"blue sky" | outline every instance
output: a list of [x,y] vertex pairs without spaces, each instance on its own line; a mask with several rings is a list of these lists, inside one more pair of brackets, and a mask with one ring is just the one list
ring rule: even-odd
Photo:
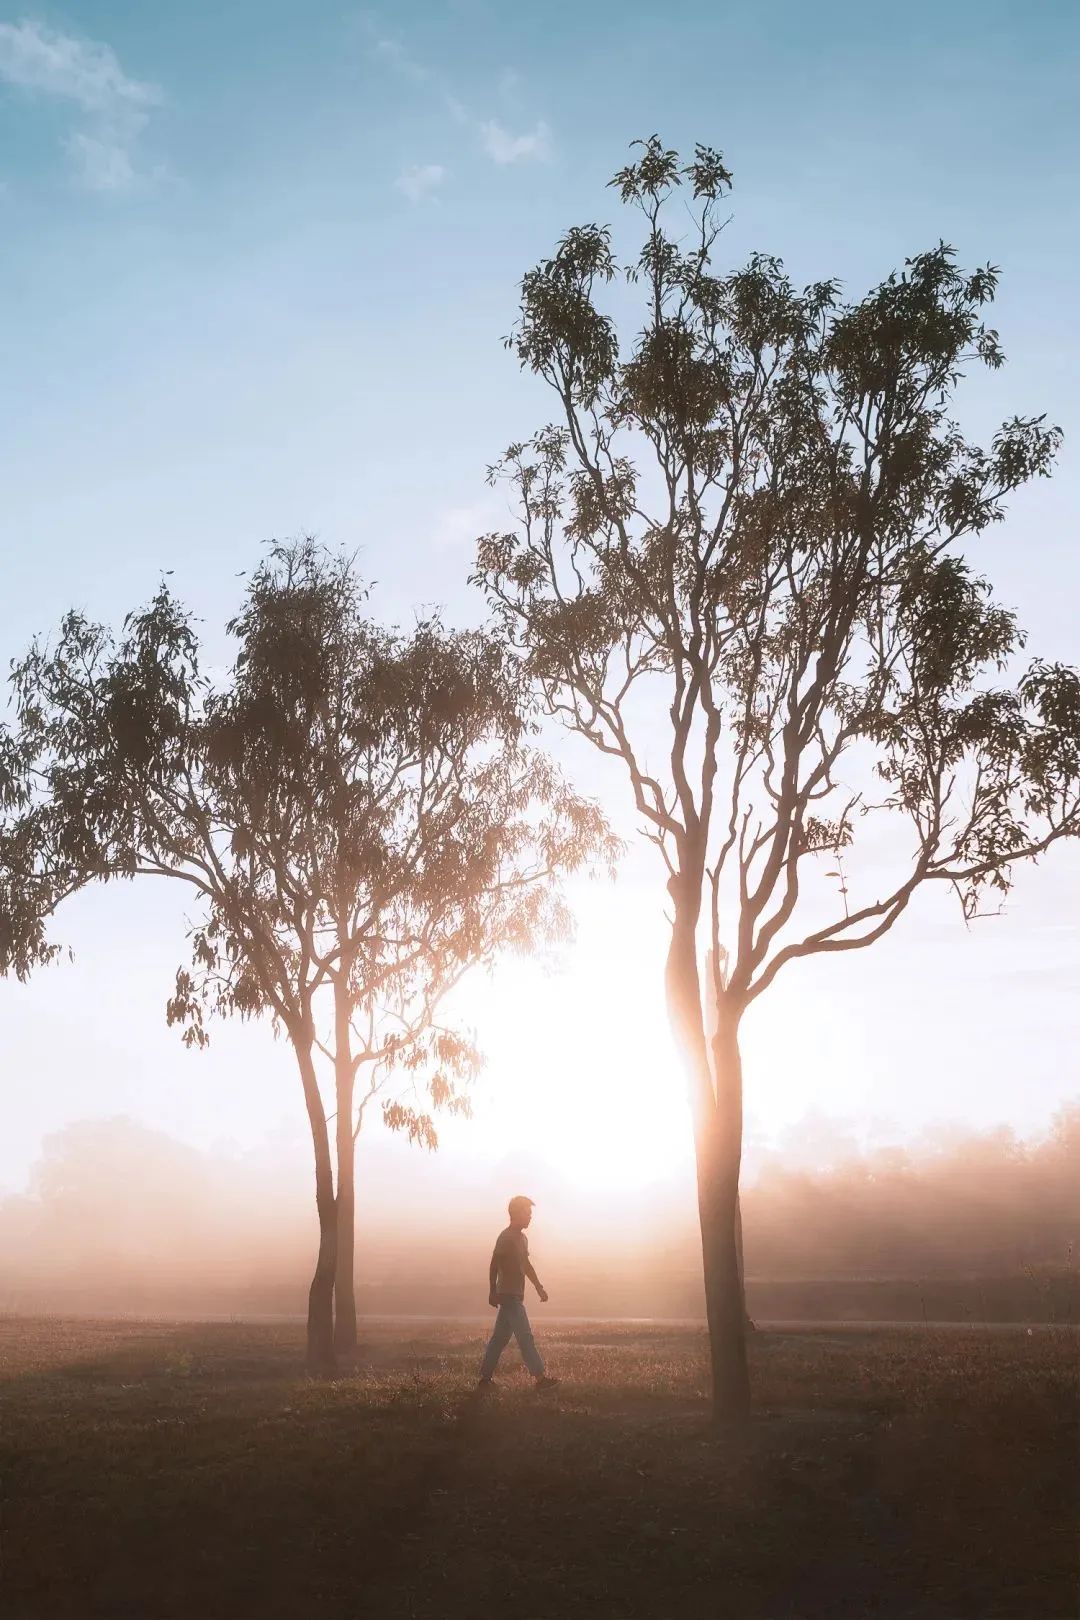
[[[1080,333],[1077,84],[1080,14],[1068,3],[771,4],[561,4],[530,8],[460,0],[372,9],[271,0],[159,5],[76,2],[0,13],[0,432],[4,464],[0,646],[8,657],[72,603],[110,619],[150,592],[164,567],[214,629],[264,538],[306,530],[357,549],[388,614],[439,601],[458,617],[478,611],[464,584],[472,537],[493,515],[482,472],[505,444],[542,421],[547,402],[502,349],[520,276],[570,223],[614,214],[606,183],[632,138],[658,130],[671,145],[717,144],[737,176],[725,249],[735,261],[757,247],[780,253],[798,279],[838,274],[853,292],[944,235],[969,263],[993,259],[1004,271],[996,317],[1011,364],[967,390],[965,424],[986,434],[1003,415],[1045,409],[1068,435],[1059,475],[1017,501],[1013,520],[985,544],[980,559],[1047,654],[1077,660]],[[1021,886],[1011,914],[974,942],[934,913],[855,968],[807,976],[799,1008],[825,1054],[810,1076],[806,1106],[895,1117],[903,1129],[945,1114],[1038,1127],[1060,1097],[1076,1094],[1079,871],[1067,857]],[[1,995],[0,1066],[34,1075],[0,1158],[0,1183],[18,1184],[45,1131],[75,1115],[129,1108],[194,1139],[249,1131],[250,1109],[225,1100],[231,1036],[200,1070],[161,1026],[160,1005],[181,945],[171,899],[99,894],[71,915],[80,964]],[[871,1037],[889,1015],[906,1030],[883,1056]],[[797,1117],[803,1095],[790,1083],[773,1126]],[[964,985],[965,1015],[951,1014],[942,980]],[[282,1073],[272,1107],[292,1109],[292,1077]],[[593,951],[605,951],[602,917],[586,924]],[[123,948],[138,935],[138,967]]]

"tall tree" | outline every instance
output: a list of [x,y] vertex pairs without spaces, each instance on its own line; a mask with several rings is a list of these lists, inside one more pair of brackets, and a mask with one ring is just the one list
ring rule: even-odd
[[374,623],[350,562],[306,543],[275,549],[251,580],[242,611],[228,627],[238,646],[232,669],[220,684],[201,676],[192,619],[164,587],[145,611],[129,617],[119,642],[72,614],[52,648],[34,648],[15,673],[23,743],[47,792],[51,837],[74,867],[103,876],[156,876],[182,881],[198,895],[203,911],[192,936],[193,965],[179,972],[167,1015],[194,1045],[206,1042],[206,1015],[270,1016],[293,1044],[312,1136],[320,1243],[309,1299],[308,1359],[323,1368],[354,1348],[354,1158],[356,1137],[369,1102],[380,1099],[387,1124],[430,1146],[436,1141],[432,1110],[466,1108],[464,1085],[479,1059],[472,1041],[441,1018],[439,1009],[464,972],[507,948],[525,949],[565,931],[568,919],[555,887],[559,875],[611,846],[599,811],[570,792],[548,762],[529,748],[519,672],[491,636],[449,632],[432,619],[405,635]]
[[[715,267],[719,208],[732,180],[719,154],[701,146],[688,166],[653,137],[612,183],[644,220],[644,242],[625,275],[642,296],[643,327],[625,351],[601,298],[620,271],[607,227],[575,227],[524,281],[513,351],[555,391],[559,418],[528,442],[512,445],[490,475],[511,484],[520,515],[515,531],[481,539],[476,569],[549,712],[622,766],[643,828],[662,859],[671,911],[665,999],[690,1082],[715,1411],[739,1418],[750,1403],[736,1239],[743,1100],[740,1028],[746,1010],[793,960],[868,947],[894,925],[922,884],[950,885],[971,917],[987,891],[1005,893],[1014,864],[1078,829],[1080,687],[1073,671],[1036,660],[1014,685],[1003,684],[1024,638],[957,549],[1002,517],[1009,493],[1050,469],[1060,434],[1040,417],[1007,421],[986,451],[966,441],[948,411],[967,364],[1001,365],[999,338],[982,320],[997,283],[992,267],[964,274],[946,244],[919,255],[857,302],[845,302],[833,280],[799,290],[767,255],[729,273]],[[872,849],[856,833],[883,818],[897,829]],[[685,188],[693,201],[690,239],[666,229],[669,205],[686,233]],[[704,1001],[714,1003],[711,1041],[704,1021]],[[701,960],[711,947],[713,970],[703,983]]]

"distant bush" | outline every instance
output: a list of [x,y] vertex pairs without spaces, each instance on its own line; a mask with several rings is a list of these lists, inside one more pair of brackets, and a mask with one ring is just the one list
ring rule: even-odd
[[1057,1268],[1067,1272],[1080,1256],[1080,1104],[1072,1104],[1058,1114],[1044,1139],[1025,1143],[1006,1127],[965,1138],[920,1157],[894,1147],[848,1159],[826,1172],[797,1171],[777,1161],[767,1162],[744,1198],[747,1273],[764,1277],[890,1278],[1020,1274],[1027,1268]]

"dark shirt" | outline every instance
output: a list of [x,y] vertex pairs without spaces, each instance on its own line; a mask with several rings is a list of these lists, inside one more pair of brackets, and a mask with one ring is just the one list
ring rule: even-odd
[[492,1258],[490,1272],[492,1290],[497,1296],[522,1300],[524,1296],[526,1277],[530,1280],[539,1291],[541,1286],[529,1259],[528,1241],[524,1231],[509,1225],[499,1235],[496,1241]]

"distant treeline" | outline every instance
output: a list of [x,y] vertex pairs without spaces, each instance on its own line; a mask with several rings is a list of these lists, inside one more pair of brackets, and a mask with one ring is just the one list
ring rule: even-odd
[[951,1278],[1067,1268],[1080,1258],[1080,1103],[1059,1112],[1048,1134],[1041,1140],[1023,1141],[1007,1128],[961,1138],[931,1154],[916,1156],[898,1146],[851,1158],[827,1172],[800,1172],[777,1162],[766,1163],[744,1199],[747,1273],[764,1278]]
[[[807,1170],[767,1159],[743,1198],[750,1311],[764,1319],[1080,1321],[1080,1103],[1061,1112],[1044,1138],[1023,1142],[1005,1128],[923,1152],[891,1148],[860,1155],[849,1148],[831,1170]],[[126,1119],[74,1124],[50,1140],[27,1195],[0,1200],[0,1310],[203,1315],[303,1314],[306,1299],[305,1246],[306,1184],[302,1173],[198,1152]],[[625,1209],[590,1206],[573,1193],[546,1199],[536,1245],[558,1315],[695,1318],[701,1314],[701,1281],[692,1206],[683,1189],[627,1196]],[[393,1195],[394,1165],[383,1167],[384,1185],[369,1185],[364,1240],[358,1255],[358,1309],[371,1314],[484,1316],[488,1250],[498,1218],[501,1174],[485,1186],[454,1184],[437,1156],[417,1171],[418,1192],[405,1213]]]

